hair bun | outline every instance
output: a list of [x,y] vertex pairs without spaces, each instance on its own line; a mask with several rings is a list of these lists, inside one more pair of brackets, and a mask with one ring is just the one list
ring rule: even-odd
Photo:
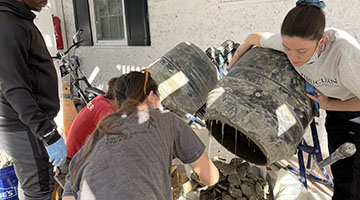
[[313,6],[321,8],[325,8],[326,6],[326,5],[323,1],[315,0],[299,0],[296,2],[296,6],[302,5]]

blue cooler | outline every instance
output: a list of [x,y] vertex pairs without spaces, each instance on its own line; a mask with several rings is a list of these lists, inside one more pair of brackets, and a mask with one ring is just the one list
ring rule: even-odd
[[18,179],[17,179],[13,165],[10,165],[10,166],[0,169],[0,200],[18,200],[18,188],[17,190],[18,184]]

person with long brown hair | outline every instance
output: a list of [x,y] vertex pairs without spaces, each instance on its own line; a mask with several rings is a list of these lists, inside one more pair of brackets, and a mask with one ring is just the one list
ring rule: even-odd
[[336,162],[330,166],[334,177],[334,194],[332,199],[339,199],[343,200],[360,198],[360,75],[360,45],[351,35],[344,31],[333,28],[325,28],[325,15],[323,11],[325,4],[323,1],[315,0],[298,0],[295,7],[289,11],[282,23],[281,29],[281,33],[277,34],[269,33],[256,33],[250,34],[238,48],[227,70],[229,71],[232,67],[248,49],[255,45],[256,46],[275,49],[286,53],[288,58],[298,73],[310,84],[315,87],[316,96],[308,94],[308,97],[319,103],[320,108],[326,110],[326,121],[325,126],[328,136],[328,140],[329,152],[332,153],[341,145],[346,142],[350,142],[354,144],[358,150],[353,156]]
[[204,151],[205,146],[185,122],[170,112],[162,111],[157,84],[151,77],[150,73],[146,68],[145,72],[131,72],[122,76],[118,81],[115,93],[120,109],[116,112],[104,118],[98,125],[94,132],[81,149],[73,158],[71,162],[63,195],[63,199],[139,199],[154,199],[167,200],[172,199],[170,179],[170,172],[173,158],[179,158],[184,164],[189,164],[198,175],[204,185],[214,185],[218,180],[219,174],[217,169]]

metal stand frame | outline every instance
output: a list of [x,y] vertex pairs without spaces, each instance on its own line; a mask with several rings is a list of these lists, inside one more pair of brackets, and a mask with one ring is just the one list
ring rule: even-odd
[[[318,163],[323,160],[317,131],[315,122],[315,118],[310,124],[313,142],[315,146],[309,146],[304,139],[299,145],[298,148],[298,157],[299,169],[293,166],[288,165],[288,168],[294,171],[299,174],[300,174],[302,184],[307,188],[307,178],[310,178],[315,180],[316,181],[328,186],[333,187],[333,182],[331,178],[328,174],[325,168],[319,168],[322,172],[326,179],[324,179],[316,175],[306,172],[306,170],[307,169],[310,169],[311,165],[311,160],[312,156],[314,156],[316,160],[317,164]],[[304,163],[303,152],[309,153],[308,154],[308,159],[306,168]]]

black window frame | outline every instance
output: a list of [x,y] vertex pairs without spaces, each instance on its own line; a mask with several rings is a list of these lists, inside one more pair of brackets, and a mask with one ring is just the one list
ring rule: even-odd
[[[151,46],[150,30],[149,25],[148,4],[147,0],[124,0],[124,3],[126,24],[127,46]],[[75,21],[76,30],[83,29],[82,39],[84,40],[83,45],[86,46],[94,46],[93,36],[90,13],[89,4],[88,0],[73,0],[74,15]]]

